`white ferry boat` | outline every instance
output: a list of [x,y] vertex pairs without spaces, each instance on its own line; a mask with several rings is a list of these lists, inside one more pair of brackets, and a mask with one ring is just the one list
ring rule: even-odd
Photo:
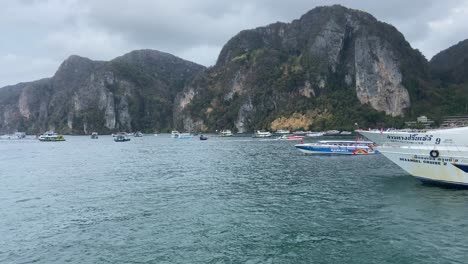
[[263,131],[257,130],[254,135],[253,137],[256,138],[263,138],[272,137],[272,133],[268,131]]
[[358,130],[359,133],[372,140],[383,145],[377,148],[382,154],[404,170],[415,177],[423,181],[447,184],[468,186],[468,127],[444,129],[431,130],[423,132],[403,131],[370,131]]
[[404,170],[415,177],[423,181],[444,184],[468,186],[468,145],[466,144],[463,146],[442,146],[438,145],[434,146],[424,145],[385,145],[377,148],[382,154]]
[[39,140],[45,142],[52,142],[65,141],[65,137],[64,139],[63,135],[59,135],[52,131],[48,131],[38,137]]
[[460,128],[443,129],[431,130],[420,132],[390,130],[385,131],[381,130],[358,130],[356,131],[370,140],[377,143],[378,145],[382,145],[388,143],[402,145],[414,145],[445,146],[464,145],[468,145],[468,127],[462,127]]
[[230,130],[222,130],[220,133],[220,137],[232,137],[233,135],[232,131]]
[[370,141],[320,141],[317,143],[305,143],[294,145],[300,151],[307,154],[330,154],[353,155],[358,155],[377,154],[380,152],[375,149],[374,143]]

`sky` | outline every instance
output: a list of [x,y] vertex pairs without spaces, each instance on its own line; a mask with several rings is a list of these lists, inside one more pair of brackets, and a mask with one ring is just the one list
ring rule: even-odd
[[31,81],[52,76],[63,61],[71,55],[78,55],[95,60],[109,60],[136,49],[156,49],[207,66],[214,64],[221,49],[226,42],[240,31],[270,24],[278,21],[287,22],[297,19],[311,9],[317,6],[340,4],[347,7],[368,12],[375,16],[378,20],[392,24],[404,35],[413,48],[418,49],[429,59],[438,52],[468,38],[468,0],[397,0],[387,1],[365,0],[239,0],[233,1],[221,0],[17,0],[0,2],[0,32],[3,36],[0,40],[0,87],[20,82]]

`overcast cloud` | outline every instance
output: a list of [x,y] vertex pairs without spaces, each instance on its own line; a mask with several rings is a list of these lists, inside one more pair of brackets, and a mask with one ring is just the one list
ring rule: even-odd
[[60,0],[19,0],[17,1],[2,1],[0,11],[0,30],[2,37],[0,44],[0,87],[24,81],[29,81],[52,76],[61,62],[70,55],[74,54],[97,60],[109,60],[135,49],[149,48],[171,53],[182,58],[207,66],[213,65],[223,45],[239,31],[269,24],[277,21],[288,22],[299,17],[316,6],[338,4],[368,12],[380,20],[392,24],[400,30],[413,47],[418,49],[429,59],[438,52],[468,37],[468,0],[395,0],[391,1],[359,0],[339,0],[335,1],[317,0],[243,0],[231,1],[209,0]]

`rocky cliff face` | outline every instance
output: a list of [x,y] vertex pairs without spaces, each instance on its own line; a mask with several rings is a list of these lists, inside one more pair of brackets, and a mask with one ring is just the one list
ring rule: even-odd
[[343,108],[376,110],[391,116],[403,116],[411,105],[410,95],[421,88],[418,81],[429,79],[426,69],[427,62],[421,54],[411,48],[402,35],[394,27],[378,21],[367,13],[338,6],[315,8],[297,20],[290,23],[277,23],[267,26],[241,32],[230,40],[223,48],[215,66],[206,71],[203,78],[198,78],[185,87],[184,91],[177,99],[178,112],[175,116],[175,123],[186,128],[195,124],[211,129],[231,128],[241,131],[270,127],[271,122],[278,118],[291,116],[297,112],[311,116],[324,111],[330,119],[319,122],[334,122],[339,125],[360,120],[359,113],[349,114],[343,112]]
[[77,56],[72,56],[65,60],[52,78],[3,88],[0,91],[0,132],[25,131],[32,133],[39,133],[49,129],[67,133],[89,133],[93,131],[106,132],[117,131],[150,130],[172,129],[172,108],[174,99],[177,93],[181,91],[187,81],[193,79],[204,67],[191,62],[185,61],[169,54],[151,50],[138,50],[125,55],[108,62],[94,61]]

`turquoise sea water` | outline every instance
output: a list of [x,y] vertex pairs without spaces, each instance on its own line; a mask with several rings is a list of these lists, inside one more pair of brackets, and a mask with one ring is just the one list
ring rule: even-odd
[[0,142],[0,263],[466,263],[468,259],[468,190],[449,189],[423,185],[380,155],[364,156],[306,156],[295,149],[292,142],[242,138],[211,138],[207,141],[171,139],[168,135],[149,136],[115,144],[110,136],[100,136],[98,140],[77,136],[68,136],[66,142],[49,143],[30,140]]

